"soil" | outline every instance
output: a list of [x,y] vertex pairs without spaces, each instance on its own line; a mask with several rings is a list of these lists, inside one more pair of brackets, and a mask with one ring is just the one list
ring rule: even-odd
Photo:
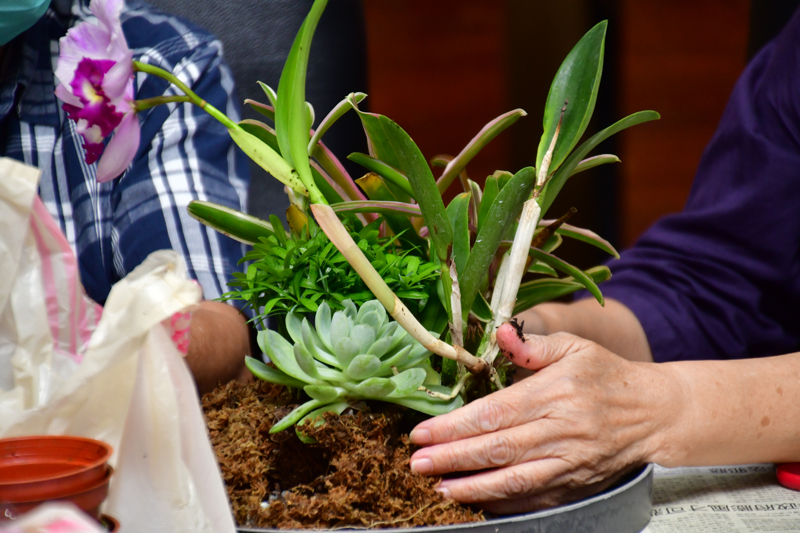
[[317,444],[302,444],[292,429],[274,434],[269,433],[269,428],[298,404],[297,397],[283,387],[258,381],[245,385],[233,382],[203,396],[203,407],[211,439],[221,466],[236,522],[239,526],[276,529],[317,529],[399,527],[450,524],[484,520],[481,512],[442,497],[434,488],[439,480],[412,473],[407,462],[415,449],[404,432],[402,412],[391,406],[386,412],[360,412],[338,416],[331,414],[326,415],[324,424],[314,428],[305,425],[303,432],[317,440]]

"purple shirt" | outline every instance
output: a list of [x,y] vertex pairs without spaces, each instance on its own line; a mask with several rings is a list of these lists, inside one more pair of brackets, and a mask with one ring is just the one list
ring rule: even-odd
[[604,295],[622,302],[633,311],[644,327],[655,361],[747,358],[784,354],[800,350],[800,14],[798,10],[782,33],[753,59],[737,83],[718,128],[703,155],[684,212],[668,216],[656,223],[620,260],[609,263],[614,277],[602,286]]

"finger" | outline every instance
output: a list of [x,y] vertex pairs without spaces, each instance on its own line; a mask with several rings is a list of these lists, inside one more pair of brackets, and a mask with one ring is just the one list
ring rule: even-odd
[[561,432],[554,431],[554,421],[544,419],[532,424],[528,424],[488,434],[427,447],[419,450],[413,454],[410,460],[410,466],[413,471],[425,475],[440,475],[445,473],[482,470],[518,464],[551,455],[551,446],[555,441],[562,442]]
[[526,423],[538,417],[538,410],[530,406],[523,396],[527,393],[529,397],[537,393],[528,389],[516,389],[512,386],[470,403],[452,412],[429,419],[416,426],[410,434],[411,441],[415,444],[423,446],[454,441],[492,432]]
[[512,325],[505,323],[498,330],[496,335],[498,344],[512,362],[519,366],[533,370],[539,370],[558,361],[567,355],[576,351],[582,347],[585,341],[578,337],[563,333],[557,333],[549,336],[531,335],[525,335],[521,337]]
[[522,499],[539,494],[551,489],[549,482],[565,472],[569,468],[563,460],[556,458],[546,458],[484,472],[468,477],[442,480],[436,489],[446,497],[454,499],[462,503],[480,503],[512,499]]

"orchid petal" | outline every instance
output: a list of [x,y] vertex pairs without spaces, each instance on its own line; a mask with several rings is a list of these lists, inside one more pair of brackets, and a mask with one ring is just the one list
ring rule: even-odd
[[133,160],[140,144],[140,127],[137,115],[133,112],[125,115],[116,132],[110,141],[98,164],[97,173],[97,181],[101,183],[115,178],[124,172]]
[[128,84],[132,84],[133,70],[133,52],[128,51],[125,56],[114,64],[105,74],[102,81],[102,88],[107,98],[113,101],[118,99],[125,95]]
[[56,97],[68,105],[78,108],[82,105],[79,98],[73,95],[70,91],[67,86],[62,83],[56,87],[55,92]]
[[60,39],[60,48],[59,57],[55,74],[61,83],[70,86],[79,64],[84,58],[95,59],[108,59],[105,52],[109,43],[109,35],[96,25],[90,22],[85,22],[70,29],[65,36]]

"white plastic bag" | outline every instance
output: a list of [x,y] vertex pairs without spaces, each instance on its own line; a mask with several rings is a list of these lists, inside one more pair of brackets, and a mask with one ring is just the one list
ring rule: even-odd
[[102,311],[86,299],[78,282],[76,262],[65,240],[36,195],[39,171],[0,157],[0,367],[0,437],[40,434],[77,435],[104,440],[116,449],[110,463],[115,467],[108,498],[102,510],[120,521],[122,531],[162,533],[187,532],[222,533],[235,531],[222,480],[208,437],[191,375],[172,338],[171,318],[199,302],[202,290],[188,276],[182,257],[171,251],[156,252],[113,288]]

